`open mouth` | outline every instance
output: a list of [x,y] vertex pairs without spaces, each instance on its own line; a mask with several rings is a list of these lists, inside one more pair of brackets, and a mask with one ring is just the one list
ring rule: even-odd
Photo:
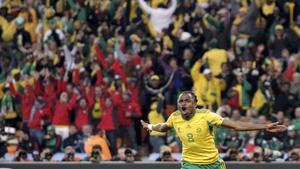
[[186,111],[188,109],[186,107],[182,107],[182,111]]

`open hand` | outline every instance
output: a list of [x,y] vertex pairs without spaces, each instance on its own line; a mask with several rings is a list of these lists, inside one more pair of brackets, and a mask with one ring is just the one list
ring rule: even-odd
[[265,129],[269,132],[282,132],[287,130],[287,127],[284,125],[279,125],[279,122],[275,122],[277,123],[272,123],[267,125],[267,129]]
[[148,130],[149,131],[150,131],[148,127],[149,124],[143,121],[143,120],[139,121],[141,122],[143,128]]

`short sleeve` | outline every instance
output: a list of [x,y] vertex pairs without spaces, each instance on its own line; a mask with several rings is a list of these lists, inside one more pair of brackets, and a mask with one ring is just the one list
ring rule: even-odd
[[206,118],[209,124],[217,126],[220,126],[222,123],[224,119],[224,118],[217,114],[208,110],[208,112],[206,116]]
[[168,127],[173,128],[173,124],[174,114],[173,112],[169,117],[165,123],[166,123]]

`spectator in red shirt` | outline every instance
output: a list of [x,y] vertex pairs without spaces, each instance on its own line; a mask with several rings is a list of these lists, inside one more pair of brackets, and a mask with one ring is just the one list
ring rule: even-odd
[[38,140],[39,143],[41,144],[43,133],[43,127],[51,122],[52,118],[51,106],[44,101],[41,97],[39,97],[34,100],[34,103],[31,109],[28,125],[30,136]]
[[71,124],[70,117],[71,109],[72,111],[73,107],[76,103],[78,97],[79,91],[75,90],[76,94],[73,95],[70,101],[69,102],[69,97],[67,93],[66,92],[62,92],[60,95],[59,100],[56,100],[55,105],[54,116],[52,121],[52,125],[54,125],[56,133],[62,136],[63,138],[64,139],[68,137],[69,131],[69,125]]
[[136,103],[140,106],[139,96],[139,92],[140,88],[139,87],[140,85],[138,79],[134,77],[130,77],[128,78],[127,79],[127,87],[130,92],[132,96],[131,99],[132,97],[132,101]]
[[137,148],[136,133],[134,126],[134,122],[133,119],[141,117],[141,112],[137,103],[133,102],[131,98],[131,94],[128,92],[126,92],[122,94],[122,104],[119,106],[118,111],[118,119],[120,134],[123,140],[126,136],[130,137],[127,139],[129,139],[131,147],[135,149]]
[[86,97],[82,97],[79,101],[79,105],[76,109],[76,115],[75,124],[77,128],[81,130],[83,126],[89,123],[89,114],[91,113],[93,105],[93,99],[89,96],[87,95]]
[[9,88],[14,97],[19,97],[19,98],[21,101],[22,116],[22,120],[24,124],[28,122],[30,114],[31,109],[34,101],[35,95],[32,87],[28,84],[27,83],[25,87],[23,92],[19,91],[17,92],[15,88],[15,84],[14,86],[13,82],[9,82]]
[[105,104],[103,106],[102,113],[102,117],[97,127],[99,129],[105,130],[106,135],[110,143],[111,152],[114,154],[116,153],[116,136],[117,116],[116,109],[115,109],[113,104],[111,98],[107,97],[105,100]]

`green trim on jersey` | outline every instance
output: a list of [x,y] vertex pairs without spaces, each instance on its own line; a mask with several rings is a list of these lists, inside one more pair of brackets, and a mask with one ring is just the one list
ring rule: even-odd
[[225,162],[221,159],[217,160],[215,163],[209,164],[193,164],[186,162],[182,162],[181,165],[181,169],[226,169],[226,167]]

